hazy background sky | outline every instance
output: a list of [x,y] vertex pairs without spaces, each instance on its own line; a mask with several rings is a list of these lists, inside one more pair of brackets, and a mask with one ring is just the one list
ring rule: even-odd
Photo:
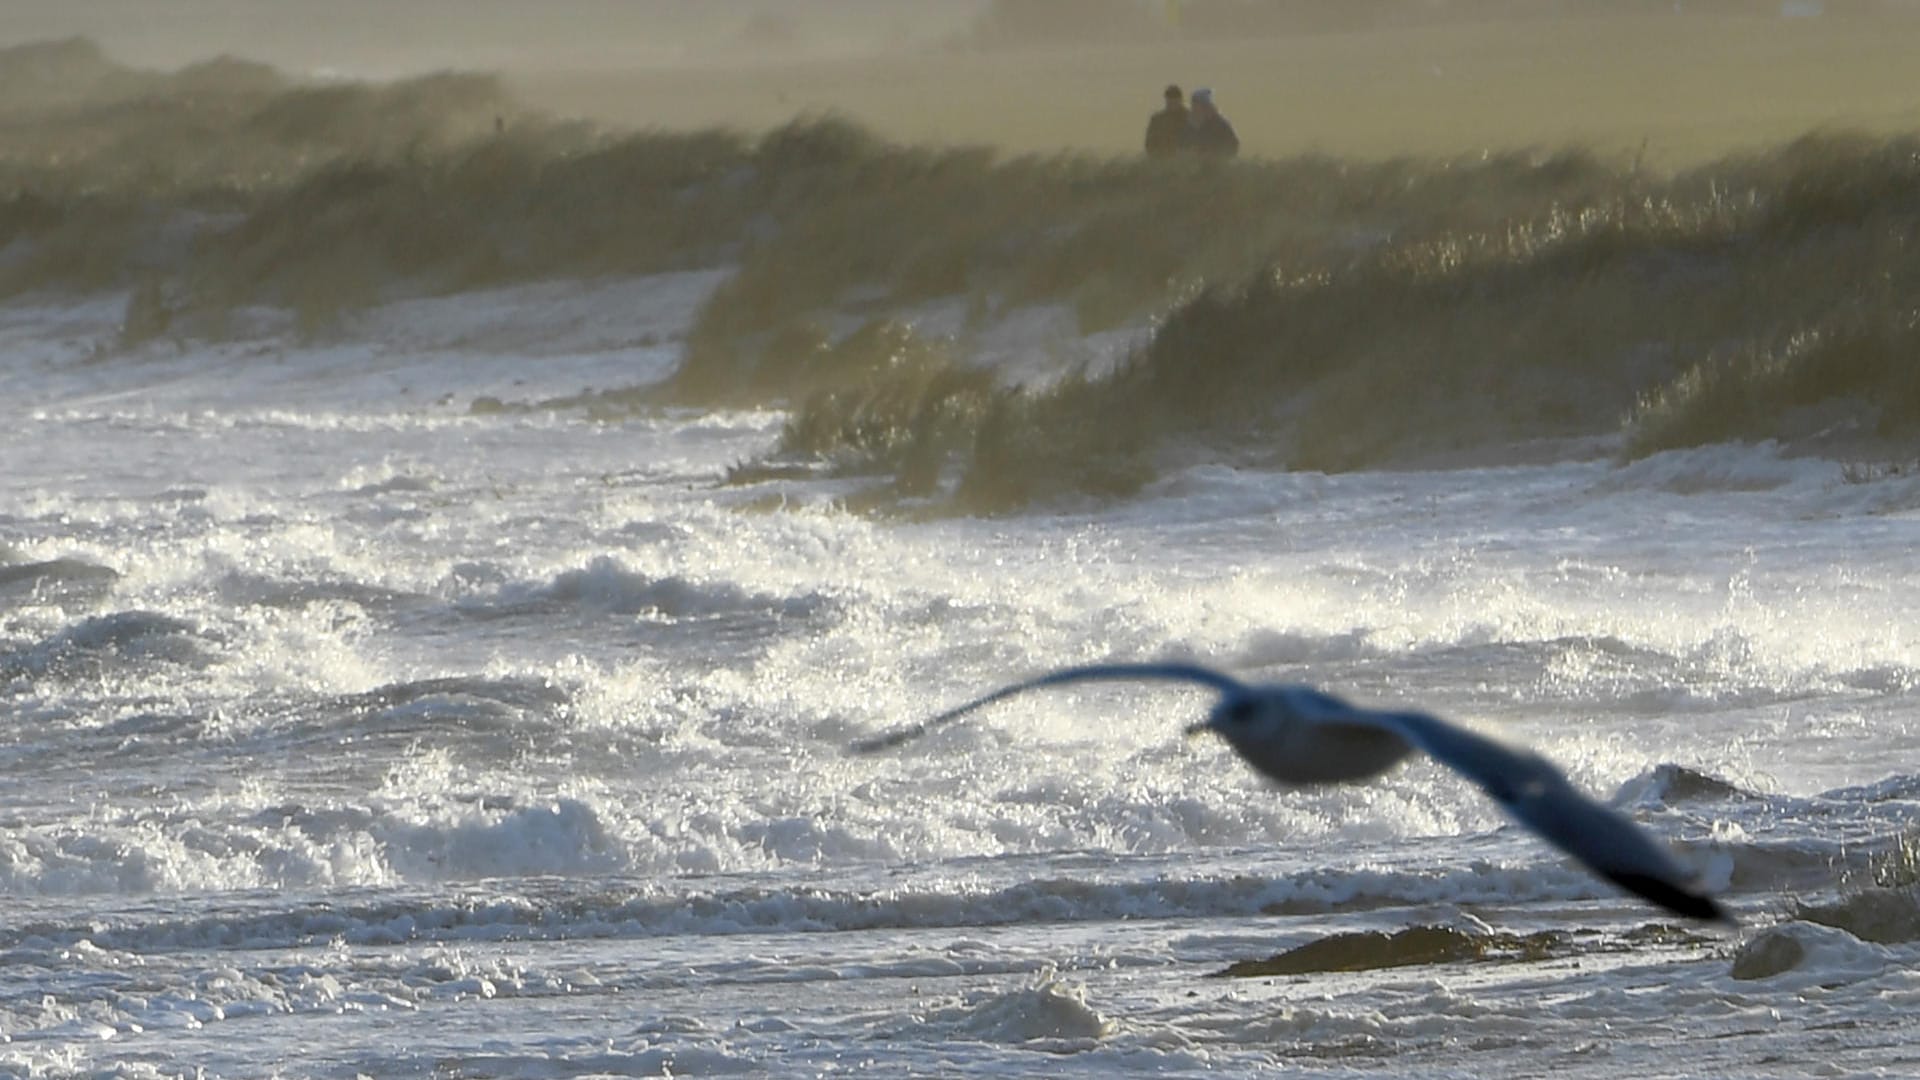
[[[501,71],[532,108],[624,126],[767,128],[805,112],[839,111],[903,140],[998,144],[1015,150],[1132,153],[1166,82],[1212,86],[1250,154],[1461,154],[1485,148],[1583,146],[1675,164],[1787,139],[1822,126],[1884,131],[1920,128],[1920,5],[1899,0],[1829,0],[1819,17],[1786,17],[1821,4],[1692,0],[1349,0],[1266,5],[1312,31],[1265,36],[1153,34],[1159,21],[1213,0],[1086,0],[1102,17],[1071,19],[1035,41],[985,40],[980,31],[990,0],[404,0],[5,0],[0,45],[84,33],[125,63],[166,68],[224,53],[267,61],[296,74],[384,77],[447,68]],[[1018,0],[1001,8],[1021,23],[1048,0]]]
[[845,54],[953,34],[982,6],[982,0],[282,0],[8,0],[0,20],[0,44],[84,33],[129,62],[170,67],[223,52],[243,55],[299,70],[325,70],[382,75],[449,67],[533,69],[711,62],[747,56],[758,43],[764,58]]

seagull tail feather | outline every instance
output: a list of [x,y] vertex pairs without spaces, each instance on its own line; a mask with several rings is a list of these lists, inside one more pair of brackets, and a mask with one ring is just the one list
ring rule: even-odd
[[1698,920],[1737,925],[1737,920],[1725,907],[1709,896],[1683,888],[1665,879],[1648,875],[1622,872],[1604,874],[1608,879],[1620,887],[1674,913]]

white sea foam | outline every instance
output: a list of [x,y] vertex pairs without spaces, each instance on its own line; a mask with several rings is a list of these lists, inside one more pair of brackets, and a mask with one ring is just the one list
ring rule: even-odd
[[1116,1024],[1087,1003],[1085,988],[1062,983],[1051,972],[1043,974],[1034,984],[1011,992],[986,992],[949,1004],[932,1003],[912,1018],[894,1037],[965,1039],[1024,1044],[1040,1044],[1039,1048],[1063,1053],[1081,1050],[1116,1032]]
[[1716,492],[1753,492],[1772,491],[1791,486],[1813,489],[1832,484],[1840,472],[1834,463],[1816,457],[1788,457],[1776,443],[1768,442],[1755,445],[1723,444],[1694,449],[1666,451],[1614,469],[1594,486],[1601,491],[1625,491],[1648,490],[1688,495]]
[[532,604],[545,604],[622,614],[643,614],[667,618],[698,618],[757,611],[771,617],[806,617],[823,609],[825,599],[816,595],[777,597],[750,594],[733,581],[695,582],[676,576],[655,578],[633,570],[613,558],[601,556],[581,568],[563,571],[545,583],[507,586],[496,596],[463,605],[472,614],[511,613]]
[[[1198,462],[1125,503],[980,520],[885,521],[839,511],[837,482],[783,481],[788,503],[719,480],[778,438],[780,412],[652,412],[601,425],[568,411],[471,415],[475,394],[521,403],[648,380],[669,363],[708,279],[540,286],[372,312],[358,340],[163,347],[87,363],[124,308],[46,303],[0,317],[0,712],[0,887],[15,914],[0,931],[0,1069],[68,1076],[193,1061],[222,1076],[306,1053],[316,1073],[761,1071],[1160,1072],[1661,1075],[1676,1061],[1730,1075],[1761,1059],[1869,1073],[1904,1061],[1912,949],[1785,924],[1805,955],[1765,979],[1731,978],[1740,942],[1638,935],[1649,913],[1510,827],[1479,791],[1424,762],[1358,788],[1275,793],[1218,747],[1178,739],[1199,702],[1166,688],[1096,687],[1007,704],[893,757],[847,758],[846,743],[1030,672],[1078,661],[1189,656],[1376,701],[1419,704],[1536,747],[1664,838],[1753,924],[1870,879],[1918,819],[1920,643],[1900,628],[1919,598],[1908,477],[1848,483],[1835,466],[1761,446],[1499,469],[1290,475]],[[1580,965],[1515,960],[1288,980],[1202,980],[1225,965],[1346,926],[1438,925],[1457,915],[1499,929],[1569,931]],[[1008,358],[1044,371],[1113,343],[1066,341]],[[1014,350],[1058,335],[1040,316],[1004,329]],[[15,590],[6,567],[67,565]],[[332,1038],[343,1013],[364,1038]]]
[[1738,980],[1765,980],[1780,989],[1807,990],[1872,979],[1903,960],[1887,947],[1862,941],[1842,929],[1797,921],[1768,928],[1743,944],[1732,962],[1731,975]]

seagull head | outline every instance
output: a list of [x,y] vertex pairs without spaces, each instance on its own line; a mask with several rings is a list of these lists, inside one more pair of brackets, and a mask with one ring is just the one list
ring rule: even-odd
[[1291,716],[1277,694],[1250,687],[1246,691],[1224,691],[1205,718],[1186,727],[1186,735],[1195,736],[1211,732],[1219,735],[1231,744],[1256,743],[1277,737]]

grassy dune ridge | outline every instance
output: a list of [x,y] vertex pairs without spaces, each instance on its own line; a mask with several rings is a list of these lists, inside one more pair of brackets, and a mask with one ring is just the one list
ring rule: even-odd
[[[1262,237],[1254,249],[1272,261],[1247,275],[1223,274],[1167,311],[1149,341],[1108,379],[1070,379],[1035,395],[982,389],[941,398],[943,414],[977,416],[955,493],[959,507],[988,512],[1070,493],[1122,494],[1149,479],[1170,455],[1224,456],[1295,468],[1342,469],[1451,460],[1496,460],[1514,443],[1615,436],[1626,456],[1737,438],[1905,456],[1920,431],[1919,328],[1920,141],[1824,134],[1666,178],[1572,154],[1460,164],[1389,163],[1331,171],[1317,188],[1295,162],[1248,167],[1256,191],[1286,175],[1286,197],[1322,228],[1261,233],[1258,195],[1242,206],[1223,192],[1228,221]],[[814,396],[802,405],[796,425],[818,433],[838,414],[870,427],[887,390]],[[901,467],[890,451],[912,442],[865,440],[875,472]],[[889,414],[910,425],[914,409],[894,406]]]
[[[519,281],[717,266],[738,268],[699,314],[680,373],[665,387],[617,399],[640,404],[786,402],[794,415],[771,468],[811,463],[879,478],[894,495],[939,496],[959,511],[990,512],[1069,494],[1122,495],[1191,455],[1324,470],[1493,456],[1517,442],[1616,435],[1626,455],[1734,438],[1907,446],[1920,431],[1920,390],[1913,371],[1920,275],[1920,142],[1906,136],[1823,134],[1670,174],[1580,149],[1362,161],[1309,154],[1217,164],[896,144],[836,115],[804,117],[755,136],[729,130],[611,132],[526,112],[490,77],[445,74],[389,84],[303,83],[231,58],[163,74],[124,69],[81,40],[0,52],[0,297],[35,289],[130,289],[126,341],[229,334],[231,312],[259,303],[292,309],[305,333],[325,336],[380,300]],[[1028,393],[968,365],[963,341],[925,338],[908,325],[930,304],[961,311],[968,332],[1041,304],[1065,307],[1083,332],[1152,324],[1152,335],[1111,375],[1075,373]]]

